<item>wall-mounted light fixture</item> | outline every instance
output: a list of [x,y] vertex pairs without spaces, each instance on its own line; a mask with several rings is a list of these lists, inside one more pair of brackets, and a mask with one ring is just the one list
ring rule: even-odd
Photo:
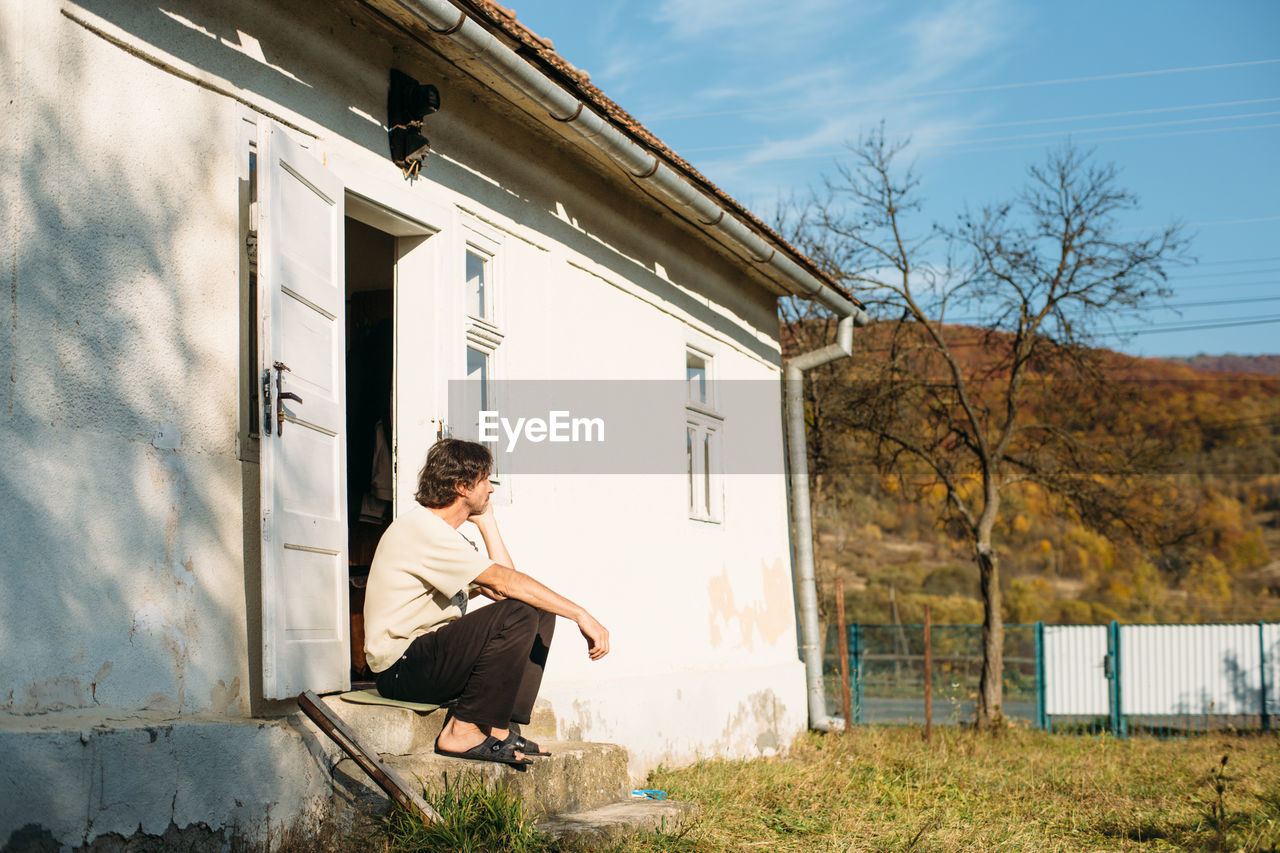
[[402,170],[407,178],[416,177],[423,165],[430,150],[430,142],[421,132],[424,117],[438,111],[440,104],[439,92],[434,85],[420,83],[405,73],[392,69],[390,73],[390,87],[388,97],[388,132],[391,158]]

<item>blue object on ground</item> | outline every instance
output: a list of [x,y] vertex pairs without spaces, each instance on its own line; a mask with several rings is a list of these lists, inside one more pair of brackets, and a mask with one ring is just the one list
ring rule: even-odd
[[631,793],[631,797],[651,799],[661,801],[666,800],[666,792],[662,790],[648,789],[633,789]]

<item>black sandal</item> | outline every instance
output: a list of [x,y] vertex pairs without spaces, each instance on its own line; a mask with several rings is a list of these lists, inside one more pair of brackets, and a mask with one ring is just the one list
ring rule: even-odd
[[500,763],[520,769],[526,769],[532,762],[525,758],[518,758],[514,755],[518,748],[512,743],[510,737],[506,740],[501,740],[489,735],[484,742],[462,752],[455,752],[443,750],[439,745],[437,740],[434,749],[435,753],[442,756],[466,760]]
[[511,724],[510,733],[503,743],[512,745],[516,751],[523,753],[527,757],[550,757],[552,753],[542,750],[539,744],[535,742],[522,737],[516,724]]

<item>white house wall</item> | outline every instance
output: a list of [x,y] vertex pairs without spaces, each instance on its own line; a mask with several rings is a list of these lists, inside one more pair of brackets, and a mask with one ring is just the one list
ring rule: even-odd
[[[310,4],[107,3],[0,3],[0,40],[5,62],[3,254],[10,292],[0,346],[8,384],[0,474],[5,549],[0,614],[0,713],[19,716],[98,707],[240,717],[265,709],[252,688],[257,680],[256,470],[251,446],[238,446],[241,405],[240,185],[244,118],[254,109],[306,131],[297,135],[355,191],[422,221],[436,232],[401,269],[399,306],[420,312],[424,333],[401,349],[399,501],[410,500],[412,476],[446,411],[445,382],[464,373],[460,263],[468,222],[496,234],[504,253],[502,378],[683,379],[685,346],[711,350],[719,378],[778,380],[780,361],[772,296],[747,272],[633,187],[496,99],[438,58],[379,29],[355,6],[319,11]],[[797,654],[782,475],[726,477],[723,524],[690,521],[683,476],[670,474],[608,478],[508,477],[497,507],[516,563],[590,608],[611,630],[613,652],[591,665],[573,626],[562,621],[543,690],[565,736],[616,740],[632,750],[634,770],[706,754],[754,755],[782,746],[805,725],[804,682]],[[385,156],[385,85],[392,63],[441,88],[445,108],[425,128],[435,150],[421,179],[409,185]],[[778,427],[760,454],[782,460],[781,418]]]
[[68,21],[55,3],[0,4],[0,36],[6,61],[3,131],[5,146],[3,235],[8,297],[0,344],[7,382],[0,473],[4,569],[0,579],[0,713],[24,714],[98,706],[248,714],[241,466],[236,460],[238,313],[236,207],[235,104],[135,58]]

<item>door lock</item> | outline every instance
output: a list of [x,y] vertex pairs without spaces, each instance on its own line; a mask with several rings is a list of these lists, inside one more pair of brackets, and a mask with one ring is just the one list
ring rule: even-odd
[[[301,397],[295,393],[282,391],[282,377],[284,372],[289,372],[290,368],[281,361],[275,361],[273,365],[277,372],[276,379],[276,430],[278,435],[282,435],[285,413],[283,404],[285,400],[292,400],[300,405],[304,402]],[[270,416],[270,399],[268,395],[268,421]]]

